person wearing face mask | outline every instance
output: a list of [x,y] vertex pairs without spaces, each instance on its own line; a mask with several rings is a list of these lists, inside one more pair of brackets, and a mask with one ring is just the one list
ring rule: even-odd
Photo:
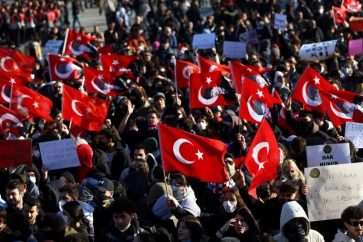
[[273,239],[278,242],[324,242],[323,236],[318,232],[310,228],[310,222],[303,208],[295,201],[291,201],[284,204],[282,208],[280,219],[280,231]]

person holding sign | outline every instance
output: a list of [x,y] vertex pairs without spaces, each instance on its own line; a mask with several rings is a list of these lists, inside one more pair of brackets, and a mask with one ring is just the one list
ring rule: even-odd
[[345,229],[341,230],[342,229],[338,229],[338,230],[333,241],[334,242],[358,242],[362,241],[363,237],[363,210],[361,207],[357,206],[349,206],[342,212],[341,219],[344,224]]

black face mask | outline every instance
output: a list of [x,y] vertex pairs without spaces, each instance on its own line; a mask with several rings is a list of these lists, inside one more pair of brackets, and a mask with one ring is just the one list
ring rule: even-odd
[[306,232],[303,225],[302,224],[298,224],[294,226],[288,226],[285,230],[284,234],[286,238],[287,238],[289,242],[304,242],[305,240],[305,236]]
[[268,198],[270,196],[270,192],[264,189],[260,189],[258,192],[258,196],[263,199],[266,198]]
[[107,146],[106,142],[96,142],[95,144],[95,148],[98,149],[105,151],[107,150]]
[[313,128],[313,121],[307,121],[309,122],[303,121],[299,121],[298,124],[298,130],[303,134],[307,134],[311,132]]

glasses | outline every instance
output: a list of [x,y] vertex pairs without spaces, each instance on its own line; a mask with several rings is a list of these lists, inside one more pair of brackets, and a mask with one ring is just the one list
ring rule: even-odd
[[359,225],[363,227],[363,220],[359,221],[350,221],[349,224],[354,227],[357,227]]

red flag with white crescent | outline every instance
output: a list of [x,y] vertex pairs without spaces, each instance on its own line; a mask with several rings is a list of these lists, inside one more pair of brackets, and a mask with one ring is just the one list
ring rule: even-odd
[[213,182],[222,183],[228,181],[229,178],[224,160],[224,156],[227,151],[227,146],[222,142],[218,140],[210,139],[183,131],[182,130],[170,127],[164,124],[160,124],[159,129],[159,135],[163,167],[165,172],[179,171],[185,175],[197,178],[205,182]]
[[206,58],[199,56],[198,55],[197,60],[199,68],[199,71],[202,73],[208,72],[219,71],[224,75],[225,75],[229,76],[231,72],[229,66],[223,65]]
[[67,33],[64,45],[65,45],[64,53],[75,57],[79,57],[87,59],[94,59],[98,58],[98,53],[97,48],[91,43],[96,40],[96,38],[92,36],[79,33],[71,29],[67,29],[68,33]]
[[200,72],[198,66],[188,61],[176,60],[175,73],[175,77],[178,89],[179,88],[189,88],[191,74]]
[[49,70],[51,77],[52,81],[74,80],[78,80],[81,76],[83,72],[80,64],[76,59],[69,57],[62,56],[54,54],[49,54]]

